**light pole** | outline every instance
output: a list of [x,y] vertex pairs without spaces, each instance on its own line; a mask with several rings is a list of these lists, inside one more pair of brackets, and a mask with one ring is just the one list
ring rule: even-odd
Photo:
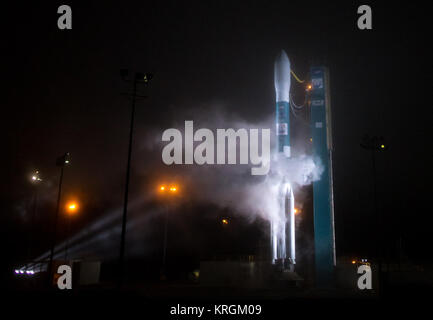
[[[166,256],[167,246],[168,228],[167,223],[168,225],[168,215],[169,207],[167,204],[164,214],[164,229],[163,246],[162,263],[161,274],[161,278],[165,279],[166,267]],[[161,185],[159,188],[160,193],[163,195],[169,195],[170,199],[165,199],[163,200],[170,201],[177,194],[179,189],[178,186],[169,186]]]
[[[78,203],[74,201],[70,201],[72,202],[68,202],[66,206],[66,211],[69,216],[71,216],[75,214],[77,212],[78,208]],[[69,242],[70,225],[70,217],[67,217],[66,235],[65,252],[65,262],[67,259],[67,254]]]
[[[120,241],[119,264],[119,270],[118,277],[117,288],[121,288],[123,281],[125,246],[126,228],[127,220],[128,198],[129,190],[130,170],[132,147],[133,138],[134,122],[136,99],[138,97],[146,98],[145,96],[137,95],[137,84],[142,83],[147,84],[153,77],[153,75],[149,73],[144,73],[136,72],[132,81],[133,83],[132,102],[130,125],[129,139],[128,150],[125,185],[124,202],[122,218],[121,237]],[[131,81],[128,78],[129,71],[124,69],[121,72],[121,76],[124,81],[129,82]]]
[[33,185],[34,192],[33,199],[33,204],[31,222],[29,234],[28,239],[28,248],[27,259],[29,263],[30,261],[32,252],[32,246],[34,230],[34,221],[36,216],[37,206],[38,190],[38,186],[42,180],[40,176],[39,170],[35,170],[35,171],[32,175],[30,180]]
[[373,211],[377,219],[377,223],[379,228],[378,232],[380,234],[378,238],[379,242],[378,266],[379,280],[379,289],[382,293],[383,289],[383,285],[382,268],[384,250],[383,249],[383,233],[381,229],[383,225],[383,218],[381,213],[378,213],[377,206],[377,193],[376,170],[376,162],[375,155],[377,151],[385,151],[388,147],[386,143],[384,142],[384,138],[375,136],[371,137],[367,135],[365,135],[362,140],[360,146],[365,149],[371,151],[372,168],[373,182]]
[[58,195],[56,209],[55,214],[54,225],[52,235],[49,263],[48,266],[48,272],[47,276],[48,282],[48,287],[50,287],[52,278],[51,277],[54,252],[55,245],[56,239],[56,232],[58,221],[58,217],[60,205],[61,196],[61,192],[63,180],[64,169],[65,165],[70,164],[70,153],[66,153],[57,159],[56,166],[60,167],[60,174],[58,190]]

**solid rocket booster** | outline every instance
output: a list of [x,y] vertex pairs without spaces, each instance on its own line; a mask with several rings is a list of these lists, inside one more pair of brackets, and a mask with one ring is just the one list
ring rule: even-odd
[[288,208],[286,209],[288,221],[287,223],[288,225],[286,238],[288,241],[289,253],[288,255],[290,264],[292,265],[296,264],[296,260],[295,239],[295,215],[294,198],[293,189],[290,185],[288,189],[287,187],[287,204]]
[[289,95],[290,89],[290,62],[286,53],[283,49],[275,60],[274,71],[274,80],[276,95],[276,123],[277,145],[277,152],[282,153],[287,157],[291,157],[290,140],[290,99]]

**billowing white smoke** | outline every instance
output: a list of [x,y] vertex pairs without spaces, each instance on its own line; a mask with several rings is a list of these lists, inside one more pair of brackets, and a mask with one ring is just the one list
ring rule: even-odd
[[195,185],[199,186],[200,192],[195,196],[197,200],[212,202],[221,206],[229,206],[246,215],[250,220],[254,220],[258,216],[269,221],[275,221],[282,218],[278,213],[278,207],[279,205],[277,201],[280,185],[284,178],[291,182],[292,186],[296,192],[300,186],[307,185],[319,179],[323,171],[323,166],[315,164],[311,156],[304,155],[298,158],[288,159],[282,159],[271,163],[271,171],[266,177],[256,179],[249,177],[249,170],[244,168],[242,170],[231,167],[198,168],[197,170],[191,170],[193,180]]
[[[177,165],[167,166],[163,165],[162,169],[174,169],[176,173],[191,181],[197,191],[193,195],[195,201],[210,202],[223,207],[232,207],[253,221],[258,215],[268,221],[277,219],[277,209],[278,205],[275,200],[278,193],[278,187],[284,177],[288,180],[296,192],[300,186],[307,185],[319,179],[323,171],[323,166],[310,155],[299,155],[290,159],[277,157],[274,153],[271,158],[271,167],[268,175],[252,177],[250,173],[250,165]],[[254,128],[261,129],[270,129],[274,134],[275,118],[271,116],[263,122],[257,123],[247,122],[232,114],[228,114],[219,108],[213,107],[211,113],[194,112],[194,116],[186,119],[194,121],[194,130],[202,128],[208,128],[212,130],[216,128],[232,129],[237,130],[241,128],[248,129]],[[164,129],[153,131],[158,137],[153,136],[142,145],[148,155],[150,150],[162,159],[158,151],[167,143],[161,141],[161,136]],[[178,120],[172,127],[184,132],[184,120]],[[271,134],[271,154],[274,149],[274,140]]]

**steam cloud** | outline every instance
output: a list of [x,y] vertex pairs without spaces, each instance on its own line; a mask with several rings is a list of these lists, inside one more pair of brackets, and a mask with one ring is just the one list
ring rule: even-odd
[[[172,175],[183,184],[188,184],[193,187],[188,190],[188,197],[194,204],[207,203],[215,204],[220,207],[228,207],[241,214],[249,221],[253,221],[259,217],[268,221],[279,221],[276,199],[279,185],[285,176],[290,182],[295,191],[295,199],[300,197],[300,187],[319,179],[323,171],[321,164],[314,161],[311,155],[301,154],[289,159],[278,157],[274,152],[275,121],[273,116],[259,122],[249,122],[234,114],[230,114],[222,107],[212,107],[210,113],[192,109],[172,121],[172,125],[168,127],[146,127],[145,131],[137,130],[136,137],[138,148],[134,155],[138,165],[135,165],[133,175],[142,175],[147,172],[152,171],[161,174]],[[269,174],[265,176],[254,176],[250,174],[252,165],[196,165],[175,165],[167,166],[162,163],[161,154],[162,148],[168,143],[161,141],[162,133],[165,129],[175,128],[184,133],[184,120],[194,120],[194,129],[207,128],[215,132],[217,128],[226,129],[271,129],[271,166]],[[107,252],[115,256],[116,250],[111,249],[117,245],[120,234],[120,228],[121,208],[110,212],[89,225],[85,230],[68,238],[69,253],[75,258],[89,256],[106,256]],[[144,247],[150,245],[139,239],[149,227],[149,219],[158,214],[160,210],[149,208],[145,209],[145,203],[152,200],[132,199],[129,206],[130,214],[127,229],[130,240],[128,250],[133,254],[142,254],[148,250]],[[55,257],[61,258],[65,242],[57,244]],[[47,258],[49,253],[45,252],[36,259],[40,260]],[[236,154],[239,160],[239,147]],[[142,216],[147,209],[145,217]]]
[[[301,154],[289,159],[280,157],[273,152],[274,148],[273,136],[271,134],[271,168],[268,176],[250,176],[251,165],[215,165],[173,165],[164,167],[175,167],[184,180],[193,181],[195,191],[193,195],[194,201],[212,203],[224,207],[231,207],[252,221],[258,216],[268,221],[275,219],[276,205],[274,200],[279,184],[285,176],[290,182],[295,191],[299,191],[299,187],[307,185],[319,179],[323,171],[323,167],[320,162],[314,161],[312,155]],[[175,121],[172,127],[184,132],[184,120],[194,120],[194,129],[207,128],[215,132],[217,128],[238,130],[242,128],[247,129],[270,129],[274,136],[275,121],[273,116],[261,122],[254,123],[245,121],[234,114],[229,114],[220,108],[212,108],[211,112],[206,113],[206,117],[203,117],[203,112],[194,112],[197,117]],[[151,138],[143,144],[143,148],[161,157],[162,147],[168,143],[161,141],[162,132],[167,128],[162,128],[159,133],[155,129]],[[239,146],[236,153],[239,160]]]

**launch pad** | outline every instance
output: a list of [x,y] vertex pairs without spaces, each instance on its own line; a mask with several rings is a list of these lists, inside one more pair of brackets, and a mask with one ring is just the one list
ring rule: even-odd
[[[299,82],[304,83],[293,73],[287,53],[282,50],[275,61],[274,70],[274,80],[276,97],[275,128],[276,143],[271,158],[270,168],[267,178],[267,187],[272,191],[265,196],[270,198],[272,209],[268,216],[270,229],[269,234],[269,254],[261,257],[262,261],[202,261],[200,268],[200,282],[206,284],[263,287],[297,286],[304,280],[297,274],[297,253],[303,254],[306,248],[296,246],[296,233],[295,200],[301,187],[294,177],[292,163],[300,163],[307,168],[306,161],[292,145],[293,138],[296,127],[292,125],[297,121],[291,121],[291,115],[298,119],[297,111],[304,108],[309,132],[309,148],[312,152],[308,156],[314,168],[320,168],[320,172],[313,177],[309,177],[304,185],[312,184],[312,201],[314,233],[314,260],[307,263],[314,264],[313,284],[317,287],[333,287],[335,283],[334,274],[336,261],[335,254],[334,217],[332,171],[332,142],[329,73],[325,67],[311,67],[309,80],[305,89],[305,102],[303,106],[297,106],[293,101],[291,89],[291,75]],[[304,170],[303,175],[311,175],[311,169],[301,169],[297,170]]]
[[200,286],[230,287],[257,288],[266,288],[270,289],[277,288],[298,288],[303,286],[303,279],[295,272],[291,271],[287,268],[277,263],[273,264],[268,261],[202,261],[200,264]]

